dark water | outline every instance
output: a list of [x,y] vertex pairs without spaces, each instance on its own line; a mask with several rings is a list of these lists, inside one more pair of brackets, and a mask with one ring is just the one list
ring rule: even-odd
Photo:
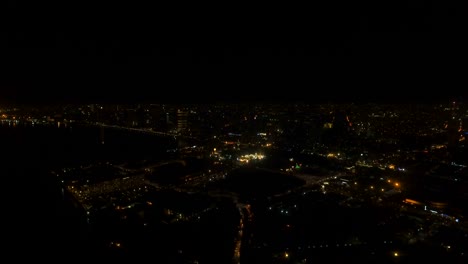
[[[83,244],[81,229],[74,214],[64,203],[56,180],[49,172],[53,169],[91,163],[99,161],[111,161],[116,162],[146,160],[160,160],[168,158],[167,149],[175,146],[176,142],[172,139],[120,130],[106,129],[104,133],[105,144],[100,144],[100,129],[95,127],[82,127],[64,128],[41,126],[34,127],[23,125],[10,126],[3,124],[0,128],[0,150],[2,154],[0,160],[0,171],[2,202],[3,229],[10,231],[6,237],[8,247],[17,252],[27,252],[40,259],[53,260],[60,260],[64,254],[75,257],[89,255],[88,247]],[[30,254],[16,255],[17,258],[28,258]]]
[[6,149],[16,163],[20,163],[24,160],[35,164],[41,167],[62,166],[71,166],[88,162],[103,161],[123,161],[145,159],[157,159],[165,157],[166,149],[176,144],[172,138],[166,138],[124,130],[118,130],[107,127],[104,131],[104,140],[105,144],[100,144],[101,132],[99,128],[95,127],[71,127],[63,128],[39,126],[34,127],[18,125],[14,127],[4,125],[0,127],[0,137],[2,140],[2,148]]

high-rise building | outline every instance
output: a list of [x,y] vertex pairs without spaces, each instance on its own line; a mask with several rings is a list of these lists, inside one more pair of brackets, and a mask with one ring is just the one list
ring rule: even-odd
[[455,118],[448,121],[447,131],[448,141],[448,149],[450,150],[456,148],[458,142],[459,136],[459,121]]
[[459,144],[459,141],[462,130],[462,120],[459,115],[459,105],[455,102],[454,101],[451,105],[451,113],[449,119],[447,123],[447,149],[449,154],[452,155],[456,150]]
[[463,117],[461,123],[462,131],[465,135],[468,134],[468,115],[467,115]]
[[178,133],[182,133],[186,131],[188,128],[188,111],[187,111],[184,109],[177,109],[177,131]]

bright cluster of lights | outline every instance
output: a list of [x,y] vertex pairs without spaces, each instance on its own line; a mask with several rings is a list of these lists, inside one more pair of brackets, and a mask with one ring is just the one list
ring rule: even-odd
[[265,158],[265,155],[261,154],[253,153],[255,154],[250,154],[242,155],[242,156],[238,158],[238,161],[245,163],[247,163],[251,160],[261,160]]
[[327,156],[329,158],[339,158],[341,154],[339,153],[328,153]]

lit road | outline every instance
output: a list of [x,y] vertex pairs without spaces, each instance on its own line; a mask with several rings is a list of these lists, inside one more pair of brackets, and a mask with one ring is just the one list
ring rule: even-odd
[[252,219],[252,215],[249,204],[244,204],[240,203],[237,199],[234,199],[234,201],[239,212],[240,216],[240,217],[237,236],[235,238],[235,243],[233,259],[233,263],[238,264],[240,263],[241,250],[242,246],[243,239],[244,229],[245,224],[248,224]]
[[212,191],[207,193],[213,197],[219,197],[230,198],[235,204],[240,216],[238,227],[237,234],[234,239],[234,249],[232,263],[239,264],[240,262],[242,243],[247,241],[243,241],[244,237],[245,239],[244,232],[245,226],[251,222],[253,216],[250,208],[250,204],[246,204],[242,203],[238,200],[238,196],[236,193],[225,191]]
[[295,176],[295,177],[303,180],[307,183],[304,185],[309,186],[319,184],[320,184],[323,182],[330,180],[332,180],[348,176],[350,175],[338,173],[334,175],[325,177],[320,176],[316,176],[305,174],[304,174],[297,173],[292,175]]
[[289,174],[285,172],[276,170],[268,169],[261,169],[267,171],[274,173],[280,173],[284,175],[291,176],[293,176],[297,178],[305,181],[305,186],[311,186],[315,185],[320,184],[325,181],[332,180],[344,177],[351,176],[347,174],[338,173],[334,175],[323,177],[325,176],[316,176],[308,174],[299,173],[295,173]]

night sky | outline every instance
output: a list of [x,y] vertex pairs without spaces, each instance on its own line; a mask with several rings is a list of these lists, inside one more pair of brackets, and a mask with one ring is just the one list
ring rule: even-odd
[[464,2],[455,4],[441,1],[409,0],[405,1],[338,2],[301,7],[190,6],[167,7],[130,4],[97,5],[93,3],[29,3],[18,1],[9,1],[7,24],[0,33],[1,41],[0,61],[2,70],[0,77],[0,102],[15,103],[96,102],[161,102],[288,101],[319,102],[330,101],[427,102],[466,98],[467,92],[466,67],[468,43],[464,39],[468,8]]

